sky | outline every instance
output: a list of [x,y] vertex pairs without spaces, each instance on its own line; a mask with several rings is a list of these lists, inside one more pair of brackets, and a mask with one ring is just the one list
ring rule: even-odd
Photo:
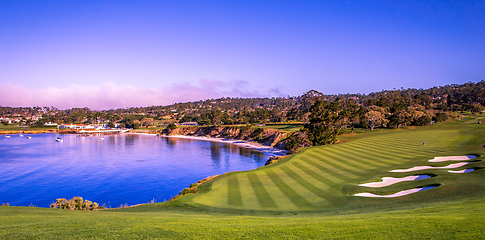
[[0,4],[0,106],[54,106],[60,109],[88,107],[94,110],[159,105],[224,97],[274,97],[297,96],[313,89],[326,94],[367,93],[398,88],[425,88],[485,80],[485,1],[400,1],[381,1],[269,0],[206,1],[202,0],[153,1],[95,0],[2,0]]

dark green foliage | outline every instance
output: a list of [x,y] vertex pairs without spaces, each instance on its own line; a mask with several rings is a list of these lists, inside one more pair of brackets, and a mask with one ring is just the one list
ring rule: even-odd
[[253,127],[249,124],[245,125],[239,127],[242,133],[243,132],[248,130]]
[[192,193],[196,193],[197,192],[196,188],[185,188],[180,194],[180,195],[184,195]]
[[253,138],[257,138],[257,136],[260,141],[261,135],[264,131],[264,129],[262,128],[257,128],[251,133],[250,137]]
[[84,201],[82,197],[72,197],[74,198],[68,200],[64,198],[56,199],[56,201],[50,205],[50,208],[68,209],[71,210],[93,210],[100,209],[98,203],[87,200]]
[[317,100],[314,104],[310,109],[309,123],[304,125],[306,129],[308,129],[309,136],[309,140],[315,145],[320,145],[331,144],[336,142],[336,137],[340,130],[341,126],[338,121],[339,119],[337,112],[338,110],[338,106],[335,102],[329,103],[327,101]]
[[426,115],[423,116],[419,117],[421,118],[418,118],[416,125],[421,126],[427,125],[430,124],[431,120],[432,122],[432,118]]
[[108,127],[113,128],[115,127],[115,124],[111,121],[108,123]]
[[[195,121],[200,125],[256,124],[279,123],[288,121],[309,123],[311,108],[317,100],[332,102],[339,106],[338,114],[340,118],[339,123],[342,128],[361,127],[369,126],[365,116],[371,106],[377,106],[386,110],[386,124],[378,127],[398,128],[406,126],[426,124],[427,118],[419,119],[423,114],[429,116],[433,121],[440,122],[444,117],[435,115],[442,111],[467,112],[479,113],[485,109],[485,80],[475,83],[455,84],[427,89],[405,89],[389,90],[367,94],[353,94],[326,95],[314,90],[308,92],[296,97],[260,98],[230,98],[210,99],[193,102],[178,103],[167,106],[136,107],[124,109],[115,109],[100,111],[93,111],[88,108],[76,108],[61,110],[54,107],[0,107],[0,117],[14,118],[16,116],[23,116],[20,125],[31,124],[41,126],[48,122],[61,123],[83,123],[87,124],[112,122],[117,123],[126,128],[136,128],[136,121],[140,121],[144,118],[152,118],[158,120],[163,117],[162,124],[167,124],[174,121],[183,122]],[[43,115],[41,119],[35,122],[28,117]],[[140,127],[148,126],[141,122]],[[422,112],[414,115],[415,111]]]
[[432,119],[433,121],[438,122],[446,121],[448,118],[447,114],[443,112],[438,112]]
[[292,136],[288,137],[288,140],[286,144],[285,149],[286,150],[290,152],[292,152],[298,147],[299,143],[298,137],[295,135],[290,135]]
[[171,131],[177,128],[177,127],[174,123],[170,123],[167,127],[167,129]]

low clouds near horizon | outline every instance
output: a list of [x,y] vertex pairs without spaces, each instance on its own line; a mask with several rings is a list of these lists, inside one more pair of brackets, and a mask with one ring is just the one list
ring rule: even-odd
[[0,106],[24,107],[41,106],[52,106],[63,109],[86,107],[96,110],[103,110],[120,108],[153,106],[164,105],[169,105],[173,103],[195,101],[214,98],[229,97],[275,97],[286,96],[278,88],[264,90],[264,89],[255,90],[248,81],[236,80],[229,82],[207,79],[202,79],[197,84],[185,83],[177,83],[165,88],[146,88],[129,85],[118,85],[112,82],[105,82],[98,86],[78,85],[72,84],[62,87],[50,87],[39,89],[30,89],[25,86],[8,83],[0,86]]

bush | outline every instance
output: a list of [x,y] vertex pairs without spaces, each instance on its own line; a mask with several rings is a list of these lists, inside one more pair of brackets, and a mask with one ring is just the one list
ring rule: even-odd
[[298,148],[299,144],[299,140],[297,136],[293,135],[289,137],[287,143],[285,147],[285,151],[286,150],[291,152]]
[[438,122],[442,122],[447,120],[448,118],[447,114],[443,112],[438,112],[432,119],[433,121]]
[[180,194],[180,195],[184,195],[192,193],[196,193],[198,191],[194,188],[185,188]]
[[251,133],[250,137],[253,138],[259,137],[258,138],[258,140],[261,140],[261,136],[260,136],[264,131],[264,129],[262,128],[257,128]]
[[68,200],[64,198],[56,199],[56,201],[50,205],[50,208],[68,209],[73,210],[93,210],[100,209],[103,207],[99,207],[98,203],[87,200],[83,201],[83,197],[73,197],[72,199]]
[[247,125],[241,126],[240,127],[241,132],[243,132],[250,129],[251,127],[252,129],[252,125],[248,124]]
[[171,131],[177,128],[175,124],[174,123],[170,123],[167,127],[167,129]]

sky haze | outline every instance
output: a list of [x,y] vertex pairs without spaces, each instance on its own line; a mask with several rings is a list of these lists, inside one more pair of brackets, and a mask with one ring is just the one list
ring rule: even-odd
[[347,93],[366,93],[396,88],[424,88],[485,80],[485,13],[485,1],[278,1],[77,1],[12,1],[0,1],[0,106],[55,106],[61,109],[76,107],[103,109],[158,105],[223,97],[267,97],[296,96],[312,89],[328,94]]

